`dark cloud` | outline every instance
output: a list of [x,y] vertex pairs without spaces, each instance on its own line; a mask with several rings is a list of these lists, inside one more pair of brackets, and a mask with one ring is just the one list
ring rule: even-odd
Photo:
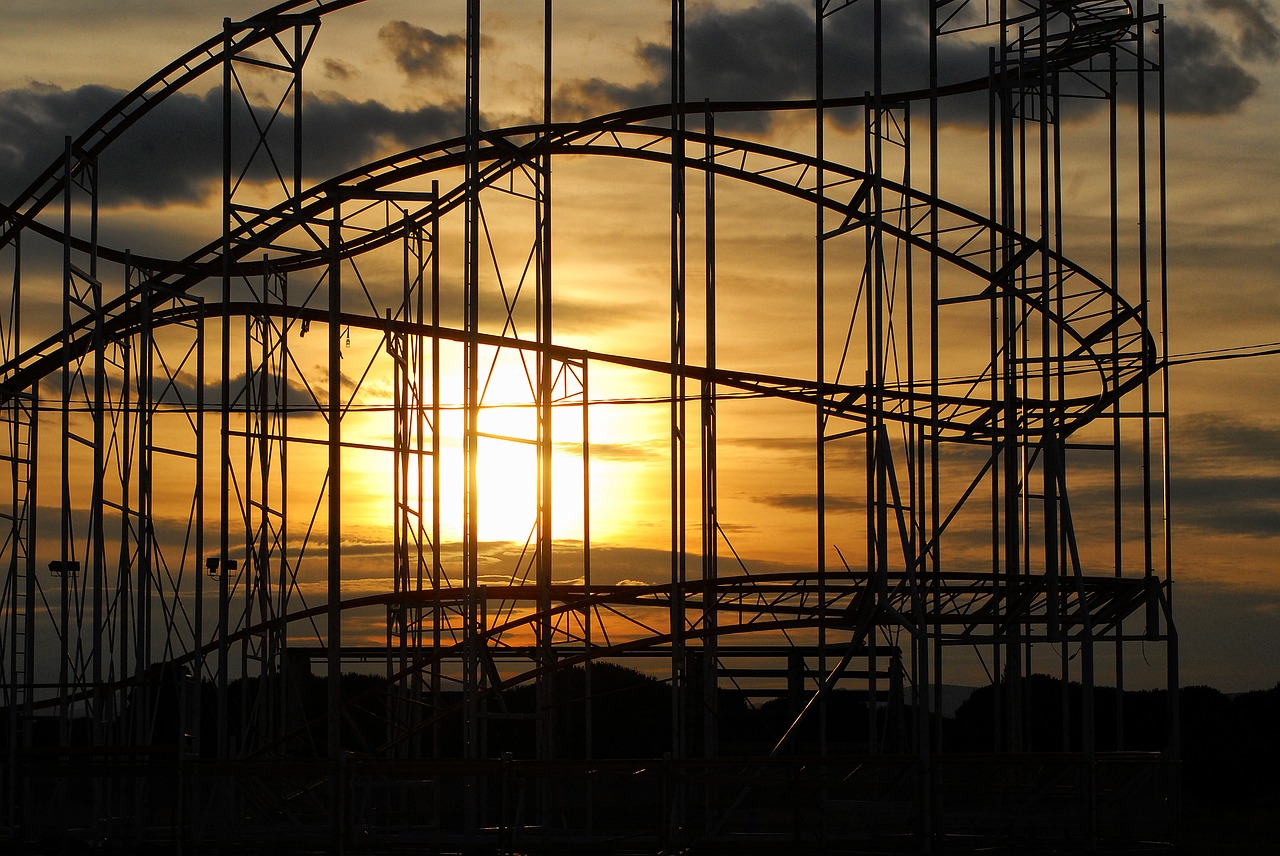
[[1247,421],[1233,414],[1198,413],[1180,419],[1173,427],[1176,454],[1173,463],[1172,497],[1177,525],[1226,534],[1259,537],[1280,537],[1280,465],[1280,429],[1273,425]]
[[[814,22],[808,8],[785,0],[768,0],[738,11],[709,10],[690,21],[686,30],[687,99],[724,101],[804,99],[814,97]],[[874,87],[875,60],[871,39],[871,4],[854,4],[827,18],[824,36],[824,85],[827,98],[858,96]],[[919,4],[893,2],[883,5],[883,87],[888,92],[926,87],[929,51],[927,19]],[[669,100],[669,47],[648,43],[639,49],[639,57],[658,82],[627,89],[596,80],[564,88],[565,101],[598,106],[608,101],[622,108]],[[941,76],[949,82],[981,77],[987,73],[987,48],[957,39],[943,39],[938,47]],[[986,119],[986,98],[945,105],[951,119]],[[765,114],[746,114],[726,120],[733,126],[760,131],[770,120]],[[862,121],[857,117],[834,115],[836,121]]]
[[[686,99],[692,101],[777,100],[811,98],[814,94],[814,23],[809,6],[786,0],[766,0],[732,12],[709,6],[686,24]],[[1275,61],[1280,51],[1280,38],[1268,0],[1203,0],[1179,9],[1166,23],[1168,109],[1174,113],[1211,114],[1232,112],[1256,93],[1260,81],[1245,68],[1246,61]],[[874,57],[870,40],[872,4],[861,3],[840,10],[826,19],[824,35],[824,85],[827,98],[855,97],[873,88]],[[670,50],[666,44],[643,43],[636,55],[649,74],[645,82],[627,86],[596,78],[568,83],[558,92],[557,109],[562,115],[581,116],[670,101]],[[882,8],[883,89],[888,92],[916,90],[927,86],[929,50],[927,6],[902,0],[886,0]],[[939,79],[945,84],[981,78],[988,73],[988,42],[945,35],[939,42]],[[987,98],[961,96],[943,100],[943,117],[950,122],[987,122]],[[766,114],[747,114],[722,120],[736,127],[759,131],[771,120]],[[1079,109],[1096,110],[1096,101],[1082,100]]]
[[[817,507],[817,500],[814,494],[775,494],[773,495],[758,495],[753,497],[757,502],[780,509],[793,511],[814,512]],[[865,500],[828,494],[825,500],[825,507],[828,512],[862,510],[866,508]]]
[[[593,582],[600,585],[623,584],[658,584],[669,583],[671,578],[672,555],[669,550],[606,544],[596,544],[591,547],[591,566]],[[721,575],[726,576],[743,573],[760,574],[796,574],[811,572],[812,565],[753,559],[749,555],[741,558],[746,570],[733,558],[722,555],[720,559]],[[690,569],[696,568],[701,559],[698,553],[685,553],[685,559]],[[557,573],[558,577],[574,566],[566,562]]]
[[463,109],[459,106],[442,106],[430,105],[415,109],[399,111],[373,100],[356,102],[335,96],[308,102],[306,117],[306,156],[309,171],[318,177],[333,175],[367,162],[382,150],[388,148],[395,150],[422,145],[461,134],[464,129]]
[[[666,457],[668,453],[665,447],[656,449],[652,444],[642,443],[609,443],[591,442],[588,453],[593,461],[604,460],[627,462],[655,460]],[[561,447],[568,451],[578,452],[581,447],[576,444],[565,444]]]
[[465,52],[465,38],[458,34],[443,34],[399,20],[387,22],[378,32],[379,39],[392,55],[398,67],[411,78],[439,77],[448,75],[452,70],[451,65],[462,58]]
[[[730,11],[709,7],[686,23],[686,99],[692,101],[707,99],[718,101],[803,99],[814,97],[815,35],[811,7],[786,0],[765,0],[747,8]],[[825,95],[829,98],[858,96],[873,88],[875,64],[871,37],[871,4],[854,4],[827,18],[823,47]],[[628,87],[597,79],[573,82],[561,88],[559,107],[575,115],[670,101],[670,50],[666,44],[645,43],[638,48],[638,57],[650,73],[650,81]],[[883,5],[883,84],[886,91],[908,90],[927,86],[929,49],[927,14],[918,3],[890,2]],[[942,79],[955,82],[986,75],[988,62],[987,47],[956,39],[943,39],[939,46]],[[758,131],[770,121],[764,114],[747,114],[725,119],[736,126]],[[985,122],[985,97],[978,111]]]
[[1250,470],[1256,470],[1260,461],[1280,462],[1280,427],[1244,421],[1239,415],[1211,413],[1195,413],[1178,420],[1174,426],[1174,436],[1180,449],[1186,449],[1192,462],[1217,468],[1233,463]]
[[[135,203],[157,206],[175,202],[198,202],[217,189],[221,180],[222,92],[218,90],[199,96],[176,93],[140,120],[107,150],[100,161],[102,202],[108,205]],[[401,112],[373,100],[356,102],[334,95],[314,96],[307,102],[304,129],[304,167],[312,180],[328,177],[363,164],[387,151],[411,147],[458,134],[463,129],[461,107],[433,105]],[[62,152],[64,135],[79,135],[125,94],[95,85],[66,90],[43,83],[0,92],[0,198],[11,199]],[[292,115],[281,115],[270,127],[270,140],[277,154],[290,152],[294,125]],[[249,125],[247,112],[237,107],[237,163],[246,159],[254,143],[244,131]],[[260,151],[252,160],[249,177],[266,181],[275,174],[268,158]]]
[[345,81],[357,76],[358,72],[354,66],[342,60],[330,58],[323,59],[322,67],[324,75],[329,79]]
[[1174,20],[1166,21],[1166,106],[1171,112],[1201,115],[1215,115],[1233,112],[1258,91],[1259,82],[1236,59],[1228,41],[1223,35],[1207,23],[1193,19],[1184,23]]
[[1275,13],[1270,0],[1193,0],[1170,11],[1163,25],[1164,33],[1166,109],[1173,114],[1212,116],[1235,112],[1259,91],[1260,81],[1246,65],[1259,61],[1274,64],[1280,56],[1280,34],[1275,25]]
[[1280,535],[1280,476],[1254,475],[1231,475],[1216,473],[1179,476],[1175,472],[1172,487],[1176,524],[1226,534],[1256,537],[1274,537]]
[[[1200,413],[1177,418],[1172,425],[1171,500],[1175,532],[1264,538],[1280,536],[1280,427],[1246,420],[1234,414]],[[1107,471],[1113,465],[1110,453],[1073,452],[1068,463],[1072,478],[1071,507],[1077,526],[1088,526],[1098,533],[1110,528],[1114,490]],[[1141,448],[1137,441],[1129,441],[1120,450],[1125,469],[1122,487],[1122,503],[1129,509],[1139,509],[1142,501]],[[1158,445],[1152,452],[1159,458]]]
[[[266,393],[272,406],[283,404],[291,408],[295,419],[321,414],[327,405],[327,388],[310,383],[305,377],[299,377],[295,369],[284,387],[270,383]],[[196,378],[187,371],[176,371],[171,378],[157,372],[148,391],[152,405],[171,408],[173,412],[194,409],[197,400],[198,386]],[[241,373],[232,379],[228,389],[233,409],[243,409],[249,405],[246,373]],[[78,383],[73,392],[72,401],[88,405],[93,396],[94,374],[86,370],[82,384]],[[41,382],[41,394],[52,400],[61,400],[61,375],[46,376]],[[205,407],[217,407],[224,397],[221,383],[206,383],[204,390]],[[344,375],[344,387],[350,389],[355,382]]]
[[[688,51],[686,70],[691,97],[727,100],[752,98],[768,100],[799,97],[812,93],[814,42],[812,16],[792,3],[767,2],[737,11],[723,11],[713,8],[689,22],[686,32]],[[641,48],[641,57],[650,68],[666,68],[670,60],[669,47],[649,44]]]
[[76,137],[124,94],[120,91],[93,85],[67,91],[50,84],[32,83],[28,88],[0,91],[0,191],[5,199],[12,197],[62,152],[64,136]]

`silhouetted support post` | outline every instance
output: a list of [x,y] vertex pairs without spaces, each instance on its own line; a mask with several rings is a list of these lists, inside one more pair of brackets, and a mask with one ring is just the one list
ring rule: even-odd
[[[287,304],[285,273],[271,261],[282,248],[263,243],[246,225],[275,208],[301,226],[308,215],[302,210],[304,89],[303,70],[319,30],[320,14],[281,13],[237,22],[224,18],[222,43],[223,203],[220,382],[219,547],[207,565],[218,581],[217,686],[218,757],[249,750],[254,740],[269,736],[283,717],[280,692],[286,633],[274,614],[287,610],[293,581],[288,554],[287,445],[288,319],[273,307]],[[233,625],[247,629],[237,638],[239,678],[262,678],[259,693],[240,693],[238,742],[230,743],[228,697],[232,666],[229,636]],[[233,348],[243,356],[243,381],[233,378]],[[232,307],[233,299],[251,301],[260,311],[244,313]],[[325,243],[322,229],[309,233],[317,245]],[[244,316],[244,328],[233,333],[232,320]],[[253,74],[251,84],[241,74]]]
[[[701,384],[701,450],[702,576],[704,583],[702,618],[703,640],[702,645],[700,714],[702,725],[701,754],[705,757],[718,756],[718,684],[718,553],[719,539],[717,453],[717,389],[714,377],[717,368],[716,255],[716,161],[714,115],[708,103],[704,108],[704,143],[705,291],[704,304],[705,326],[705,364],[708,371]],[[712,796],[709,792],[705,796],[709,806]]]
[[[10,464],[7,501],[2,514],[5,521],[2,542],[7,546],[4,591],[8,593],[5,662],[8,679],[0,690],[0,698],[8,711],[5,739],[7,750],[2,787],[5,824],[10,835],[16,838],[22,829],[23,784],[19,772],[23,751],[30,746],[33,709],[32,683],[35,658],[35,535],[39,383],[26,390],[10,389],[0,406],[0,453]],[[6,313],[0,317],[0,360],[7,363],[19,355],[22,347],[22,244],[20,232],[12,236],[12,286],[2,303]]]
[[327,655],[326,756],[332,767],[332,846],[340,853],[345,843],[345,790],[347,783],[343,775],[341,737],[342,711],[341,667],[342,637],[342,547],[342,429],[342,293],[341,289],[342,201],[339,196],[332,199],[332,217],[329,226],[328,315],[328,366],[327,417],[328,426],[327,569],[326,651]]
[[[909,513],[906,517],[905,573],[910,599],[909,631],[911,639],[910,660],[912,710],[906,729],[904,752],[913,748],[919,760],[915,798],[920,827],[918,833],[924,852],[930,851],[933,827],[932,806],[932,769],[931,710],[938,695],[934,693],[930,644],[933,636],[927,603],[929,574],[928,562],[931,552],[929,514],[934,505],[929,499],[928,433],[921,403],[913,402],[910,409],[912,420],[903,457],[909,480]],[[923,341],[930,355],[938,349],[934,338],[921,338],[917,306],[920,293],[916,268],[915,243],[907,242],[904,249],[906,301],[905,329],[907,346],[907,387],[914,391],[923,386],[917,353]],[[903,185],[914,187],[915,143],[912,104],[908,101],[902,108]],[[917,220],[912,203],[906,203],[909,223]],[[931,337],[932,328],[925,326],[925,337]]]
[[1005,751],[1023,751],[1022,714],[1023,651],[1022,626],[1016,593],[1022,582],[1022,520],[1023,428],[1018,407],[1021,349],[1021,328],[1016,290],[1021,268],[1015,260],[1016,248],[1008,236],[1017,234],[1019,216],[1015,127],[1018,82],[1011,75],[1018,64],[1008,40],[1008,27],[1001,23],[999,48],[993,50],[991,61],[990,146],[992,220],[1001,226],[1001,235],[992,234],[990,270],[1007,277],[1007,285],[991,301],[990,392],[993,409],[999,414],[991,435],[992,452],[998,462],[992,469],[992,563],[1000,595],[993,652],[1001,697],[996,709],[1000,744]]
[[[814,205],[815,218],[814,271],[814,372],[817,400],[814,410],[816,519],[815,526],[818,618],[817,635],[817,674],[827,675],[828,617],[826,473],[827,415],[826,408],[826,252],[825,205]],[[826,196],[825,153],[825,36],[826,0],[814,0],[815,33],[814,50],[814,140],[817,165],[815,172],[815,188],[819,198]],[[825,754],[827,747],[827,709],[825,704],[818,709],[818,741],[820,754]],[[788,697],[794,693],[792,681],[793,661],[788,658]],[[801,712],[796,701],[791,700],[793,717]],[[805,664],[801,661],[801,679]]]
[[[553,403],[555,396],[555,376],[553,355],[552,224],[552,156],[545,146],[538,156],[535,173],[535,258],[536,266],[535,335],[538,346],[536,364],[537,447],[536,602],[540,617],[536,631],[538,664],[546,669],[536,680],[536,749],[539,760],[551,762],[557,755],[557,679],[553,665],[556,659],[551,589],[553,578],[553,452],[554,448]],[[549,134],[552,120],[552,2],[545,0],[543,8],[543,135]],[[553,789],[557,787],[554,777],[547,775],[539,784],[539,813],[543,827],[552,826]]]
[[[58,718],[58,738],[60,747],[69,744],[69,713],[68,659],[69,639],[69,576],[65,569],[70,567],[73,541],[71,529],[71,506],[69,466],[70,419],[73,376],[73,364],[69,362],[62,368],[61,425],[61,482],[60,529],[61,541],[58,566],[61,571],[58,636],[59,643],[58,691],[59,695]],[[71,137],[65,137],[63,204],[63,347],[69,346],[72,334],[73,277],[71,255],[73,155]]]
[[[672,710],[671,714],[672,756],[683,760],[687,755],[685,740],[689,690],[685,652],[686,644],[685,585],[687,576],[686,386],[686,248],[685,83],[685,0],[672,0],[670,8],[671,68],[670,303],[669,317],[670,417],[670,574],[669,617],[671,639]],[[673,832],[682,822],[683,793],[675,786],[670,820]]]
[[[432,242],[432,255],[430,267],[430,306],[432,331],[430,359],[431,363],[431,509],[431,553],[430,584],[434,596],[432,600],[432,654],[441,650],[443,611],[441,603],[443,576],[441,552],[441,402],[440,339],[439,330],[441,319],[440,288],[440,247],[441,241],[439,207],[440,190],[438,180],[432,180],[432,196],[437,202],[433,205],[430,220]],[[433,656],[430,675],[431,707],[438,710],[442,704],[441,667],[439,659]],[[441,752],[439,723],[432,725],[432,758],[439,758]],[[434,792],[435,806],[434,816],[439,817],[441,792],[438,787]]]
[[[480,215],[479,188],[481,21],[481,0],[466,0],[466,71],[465,104],[466,138],[464,222],[464,415],[463,461],[464,477],[462,639],[462,723],[464,760],[473,761],[480,757],[480,701],[478,697],[480,646],[484,644],[479,608],[478,547],[479,508],[477,467],[478,461],[480,388],[479,371],[479,281]],[[473,832],[479,824],[480,792],[474,775],[464,776],[463,811],[465,832]]]
[[[426,400],[426,337],[393,327],[394,321],[419,330],[424,324],[428,288],[438,315],[438,289],[431,271],[438,271],[436,220],[438,204],[435,181],[429,200],[431,223],[425,227],[413,219],[407,210],[402,212],[403,287],[400,306],[394,317],[388,308],[385,346],[393,361],[394,387],[393,416],[394,497],[395,515],[393,538],[395,561],[394,592],[404,597],[388,607],[386,674],[389,682],[397,675],[410,675],[407,688],[390,683],[388,693],[393,712],[388,740],[407,732],[413,736],[394,750],[401,757],[421,757],[422,737],[417,731],[425,683],[420,669],[413,668],[423,653],[424,586],[437,587],[438,525],[427,523],[427,503],[431,504],[432,521],[438,522],[439,504],[435,478],[428,494],[425,457],[431,456],[433,472],[438,472],[438,424],[439,394],[434,376],[431,402]],[[432,619],[438,636],[438,598]],[[437,373],[436,355],[432,353],[433,373]],[[430,338],[438,351],[438,335]],[[433,438],[427,441],[428,426]]]
[[886,285],[884,219],[883,214],[885,157],[884,146],[888,113],[883,101],[882,0],[872,0],[872,90],[865,94],[865,114],[864,158],[871,185],[870,201],[871,219],[865,231],[866,339],[867,420],[866,425],[867,567],[869,584],[873,587],[876,613],[866,637],[868,652],[867,726],[868,752],[878,755],[883,747],[880,728],[879,641],[881,620],[890,620],[888,589],[888,507],[890,503],[889,472],[892,463],[885,422],[886,338],[893,321],[890,312],[891,299]]
[[[928,513],[923,516],[922,540],[927,544],[927,556],[922,556],[921,570],[925,576],[927,604],[931,619],[942,610],[945,594],[940,560],[942,527],[940,418],[941,414],[940,297],[940,268],[938,254],[930,251],[928,278],[929,307],[926,334],[929,342],[927,447]],[[935,633],[931,660],[934,709],[930,713],[928,769],[925,785],[925,816],[929,824],[925,846],[931,849],[935,826],[934,774],[936,767],[934,754],[943,750],[941,704],[944,685],[944,633],[930,621]],[[938,3],[931,3],[929,17],[928,175],[930,199],[938,199],[940,193],[939,170],[939,40],[942,34]],[[940,218],[938,206],[930,205],[926,236],[930,245],[936,247],[940,239]],[[922,457],[922,470],[926,465]]]
[[[586,605],[583,609],[583,647],[588,654],[593,652],[593,638],[594,610],[590,604],[592,599],[590,470],[591,464],[590,394],[588,358],[583,357],[580,365],[581,403],[582,470],[583,538],[582,556],[583,566],[583,600]],[[582,705],[583,725],[582,744],[583,758],[589,761],[595,757],[594,746],[593,657],[583,663],[583,694]],[[590,777],[585,784],[585,827],[588,834],[594,834],[595,804],[594,780]]]
[[[6,571],[9,600],[7,665],[9,679],[2,690],[8,713],[6,743],[8,749],[4,771],[5,822],[10,834],[16,837],[21,832],[24,789],[19,771],[23,752],[30,746],[33,711],[31,685],[35,659],[34,639],[36,579],[33,549],[36,508],[36,472],[38,428],[38,385],[28,392],[14,393],[0,411],[1,439],[10,462],[10,502],[6,510],[9,554]],[[15,309],[5,332],[14,345],[19,341],[20,316]],[[14,306],[19,292],[20,242],[15,240]]]
[[231,432],[231,302],[233,267],[232,249],[233,233],[233,168],[232,153],[233,131],[233,39],[235,31],[230,18],[223,18],[223,213],[222,266],[220,336],[220,375],[221,397],[219,411],[219,544],[217,557],[210,559],[210,569],[217,578],[217,605],[216,740],[217,757],[224,761],[229,755],[228,730],[228,599],[227,568],[230,550]]
[[[1166,150],[1166,57],[1165,50],[1166,18],[1163,3],[1156,16],[1157,52],[1156,78],[1158,113],[1158,138],[1159,278],[1158,294],[1161,324],[1160,347],[1161,360],[1160,370],[1163,410],[1161,419],[1163,464],[1162,477],[1164,572],[1164,599],[1166,651],[1166,684],[1169,701],[1168,718],[1168,757],[1177,762],[1181,757],[1180,675],[1178,634],[1173,617],[1173,549],[1172,531],[1170,399],[1169,366],[1168,248],[1168,204]],[[1180,789],[1174,788],[1175,795],[1180,795]]]
[[[60,605],[59,744],[66,746],[71,738],[72,696],[83,698],[91,745],[103,742],[104,615],[106,596],[105,543],[103,497],[105,475],[106,343],[101,325],[94,322],[103,308],[103,285],[98,276],[99,183],[97,158],[87,154],[65,137],[62,164],[63,196],[63,313],[62,346],[70,358],[62,366],[61,543],[58,565],[63,587]],[[89,346],[72,355],[70,344],[84,325],[93,325],[86,338]],[[83,576],[75,544],[85,544]],[[87,240],[78,243],[72,232],[77,228],[88,233]],[[73,493],[71,485],[88,483],[88,491]],[[101,790],[94,784],[94,803],[100,802]],[[87,462],[82,450],[89,447]]]

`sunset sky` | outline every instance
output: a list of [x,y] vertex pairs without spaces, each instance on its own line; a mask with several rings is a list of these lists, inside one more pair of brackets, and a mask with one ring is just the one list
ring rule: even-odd
[[[1280,11],[1268,0],[1174,0],[1167,4],[1170,351],[1175,356],[1280,342]],[[1176,614],[1182,640],[1182,682],[1238,691],[1274,686],[1280,674],[1280,356],[1180,364],[1170,371]],[[0,199],[9,200],[59,154],[63,134],[76,135],[120,97],[170,60],[220,31],[223,16],[241,20],[266,7],[266,0],[129,0],[88,4],[74,0],[7,0],[0,9]],[[460,133],[462,0],[372,0],[326,18],[308,69],[308,177],[317,181],[373,158]],[[668,275],[667,173],[663,169],[578,161],[556,166],[555,248],[558,343],[665,360]],[[104,244],[158,257],[179,257],[219,235],[219,76],[210,74],[135,127],[104,158]],[[812,274],[812,213],[806,206],[778,207],[759,189],[725,187],[719,191],[721,366],[801,377],[811,373],[811,304],[790,296],[789,284]],[[759,568],[799,561],[813,528],[803,500],[813,481],[798,462],[797,425],[812,425],[808,408],[727,401],[720,444],[739,457],[721,473],[722,511],[736,550]],[[670,0],[556,0],[555,118],[570,119],[665,99],[664,56]],[[810,3],[785,0],[690,0],[691,98],[802,98],[811,95]],[[615,552],[601,563],[620,579],[648,574],[668,537],[665,459],[653,450],[666,443],[668,409],[664,404],[616,404],[591,411],[592,479],[612,500],[592,512],[592,538]],[[520,124],[540,116],[542,0],[485,3],[484,114],[487,127]],[[971,187],[954,179],[951,191],[978,211],[985,202],[985,95],[979,116],[951,115],[949,164],[958,173],[974,158]],[[581,539],[579,427],[558,427],[556,538]],[[1076,157],[1064,181],[1068,207],[1079,220],[1105,221],[1106,175],[1084,169],[1089,157]],[[489,496],[531,494],[532,452],[495,442]],[[811,120],[800,116],[729,121],[730,130],[801,148],[812,144]],[[922,43],[907,30],[886,45],[893,81],[917,86]],[[666,380],[600,369],[600,395],[662,396]],[[369,519],[378,518],[389,501],[374,457],[346,488],[366,492]],[[483,530],[483,541],[522,543],[533,519],[517,507]],[[867,63],[835,29],[828,47],[861,92]],[[954,49],[943,61],[958,75],[985,65],[986,47]],[[495,411],[489,432],[528,434],[528,414]],[[860,138],[840,130],[838,115],[827,156],[859,153]],[[518,267],[529,238],[513,226],[502,265]],[[355,334],[351,357],[378,350],[380,336]],[[519,373],[498,373],[492,401],[520,392],[501,388]],[[1084,116],[1075,139],[1087,147],[1092,127]],[[457,264],[443,274],[447,284],[461,279]]]

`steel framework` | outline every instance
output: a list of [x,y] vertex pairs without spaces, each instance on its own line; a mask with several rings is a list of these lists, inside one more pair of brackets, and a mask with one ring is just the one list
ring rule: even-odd
[[[10,285],[0,332],[4,460],[2,650],[5,826],[10,842],[174,843],[184,847],[489,848],[502,852],[818,845],[926,851],[950,836],[1124,841],[1171,835],[1177,739],[1177,639],[1172,620],[1166,425],[1162,11],[1124,0],[922,1],[929,52],[926,84],[895,90],[881,0],[814,0],[813,99],[724,103],[688,100],[684,0],[671,0],[670,103],[566,121],[553,114],[553,2],[544,0],[541,119],[519,127],[484,126],[482,0],[451,0],[465,6],[465,131],[308,186],[304,179],[304,68],[325,22],[361,0],[289,0],[201,44],[143,83],[79,136],[2,212],[0,254]],[[627,354],[558,323],[552,166],[602,160],[669,172],[669,290],[662,347]],[[206,74],[222,73],[221,234],[181,261],[137,256],[99,242],[99,157],[137,121]],[[723,316],[726,195],[749,186],[811,216],[807,348],[761,370],[734,369],[727,343],[758,335]],[[592,515],[623,499],[593,476],[593,416],[625,399],[667,409],[667,569],[644,583],[593,574]],[[722,433],[726,420],[779,415],[802,428],[811,506],[809,563],[763,569],[735,548],[721,476],[754,465]],[[669,687],[663,755],[634,761],[594,757],[605,662],[631,662]],[[496,447],[524,449],[535,470],[524,549],[496,564],[482,525],[502,487],[479,474]],[[1164,652],[1168,749],[1152,756],[1125,750],[1125,668],[1135,645]],[[949,754],[940,707],[947,680],[977,662],[995,684],[989,757]],[[851,14],[864,14],[873,86],[850,96],[824,65],[825,34]],[[360,558],[361,477],[374,461],[391,494],[376,523],[390,558],[371,575]],[[1060,752],[1033,754],[1031,675],[1048,670],[1062,679]],[[809,118],[807,150],[724,132],[746,113]],[[730,700],[781,701],[787,713],[749,743],[726,730]],[[982,161],[952,153],[969,141],[946,118],[958,100],[986,113]],[[949,80],[944,55],[959,40],[991,45],[986,75]],[[1107,189],[1099,210],[1072,210],[1065,182],[1084,168]],[[37,248],[61,248],[61,322],[53,316]],[[581,499],[581,534],[568,539],[552,512],[566,486]],[[1115,685],[1115,740],[1099,739],[1098,686]],[[523,400],[495,402],[489,384],[504,371],[524,379]],[[462,459],[460,494],[445,483],[451,455]],[[515,429],[493,426],[501,408],[519,413]],[[556,450],[567,447],[582,465],[567,475]],[[314,668],[323,676],[324,698],[310,697]]]

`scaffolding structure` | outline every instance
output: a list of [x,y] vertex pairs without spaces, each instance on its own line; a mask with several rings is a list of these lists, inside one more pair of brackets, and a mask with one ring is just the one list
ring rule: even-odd
[[[358,0],[289,0],[198,45],[137,88],[62,151],[2,214],[0,252],[7,291],[0,331],[0,436],[10,475],[3,490],[0,622],[6,840],[280,849],[280,843],[362,850],[669,852],[691,848],[821,846],[924,852],[946,840],[1136,841],[1171,836],[1176,790],[1178,672],[1168,511],[1162,10],[1127,0],[929,0],[917,4],[930,59],[912,89],[895,88],[885,0],[813,0],[813,99],[789,102],[689,100],[685,0],[671,0],[670,102],[568,121],[554,113],[555,3],[543,3],[541,120],[512,128],[486,127],[481,85],[489,51],[481,0],[440,0],[465,7],[465,131],[308,185],[304,168],[304,69],[316,43]],[[552,165],[599,160],[669,172],[669,277],[661,352],[586,348],[558,317]],[[132,124],[207,74],[222,74],[222,232],[184,260],[143,257],[100,243],[99,158]],[[807,349],[808,373],[735,368],[725,341],[750,335],[723,314],[726,196],[739,186],[779,199],[810,216]],[[600,411],[632,396],[666,410],[669,471],[665,578],[640,582],[599,575],[590,516],[622,500],[591,473]],[[809,564],[761,571],[735,549],[722,475],[752,464],[721,432],[738,407],[803,423],[811,480]],[[661,752],[637,759],[596,756],[607,663],[633,665],[666,687]],[[494,564],[483,532],[497,488],[480,474],[498,444],[533,460],[529,538],[511,562]],[[941,708],[948,683],[977,661],[993,682],[988,756],[949,753]],[[1126,668],[1137,648],[1164,661],[1166,750],[1143,754],[1125,731]],[[851,95],[823,60],[828,32],[861,14],[872,87]],[[1061,743],[1048,752],[1031,738],[1039,672],[1060,677]],[[807,120],[805,150],[726,130],[745,115]],[[734,699],[753,709],[777,701],[787,713],[746,740],[730,727]],[[978,40],[990,47],[985,75],[952,79],[949,47]],[[52,314],[34,246],[61,248],[61,319]],[[378,525],[391,560],[369,575],[354,530]],[[361,480],[374,460],[391,497],[368,523]],[[565,491],[581,496],[581,535],[565,539],[553,511]],[[1106,189],[1100,204],[1082,213],[1068,184],[1083,168]],[[493,402],[489,383],[506,370],[528,384],[523,402]],[[957,102],[984,113],[981,135],[948,123]],[[448,487],[449,455],[461,458],[459,491]],[[566,446],[582,466],[566,476],[557,453]],[[952,152],[981,138],[982,163]],[[501,409],[518,413],[514,430],[492,422]]]

